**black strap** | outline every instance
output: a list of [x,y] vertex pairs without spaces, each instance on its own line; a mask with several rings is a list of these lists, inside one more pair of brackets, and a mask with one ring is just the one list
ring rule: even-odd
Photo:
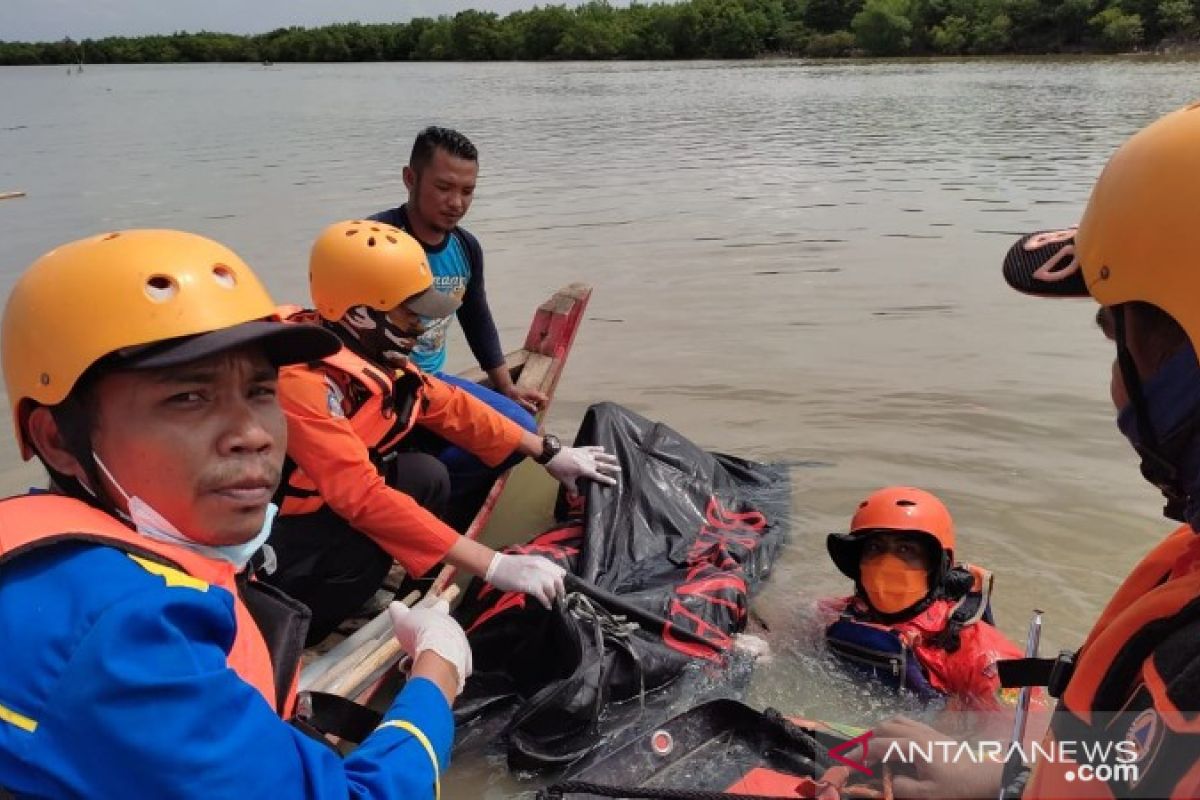
[[1046,658],[1021,658],[996,661],[996,665],[1000,683],[1003,688],[1047,687],[1056,659]]
[[299,720],[323,734],[330,734],[357,744],[362,742],[378,727],[382,720],[382,715],[336,694],[309,691],[299,694],[296,716]]
[[1055,658],[1025,658],[1000,660],[996,662],[998,675],[1002,688],[1046,687],[1048,694],[1056,698],[1061,696],[1074,671],[1076,652],[1064,650]]

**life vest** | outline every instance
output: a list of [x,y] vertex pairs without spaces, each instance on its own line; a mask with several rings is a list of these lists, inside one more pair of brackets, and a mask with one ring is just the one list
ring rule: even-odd
[[[1037,758],[1022,797],[1043,800],[1065,798],[1200,798],[1200,678],[1196,643],[1200,641],[1200,537],[1185,525],[1161,543],[1140,563],[1118,589],[1077,654],[1042,747],[1049,752],[1060,743],[1080,756],[1091,744],[1091,753],[1104,753],[1090,763]],[[1126,743],[1123,749],[1113,750],[1115,743]]]
[[[339,408],[337,413],[343,413],[359,438],[366,446],[373,462],[380,471],[415,425],[425,398],[426,377],[417,370],[401,370],[395,375],[344,347],[307,368],[323,371],[331,385],[331,403],[348,403],[348,409]],[[280,514],[295,515],[315,512],[325,504],[315,484],[289,457],[285,463],[281,491]],[[285,321],[308,324],[318,321],[313,313],[294,306],[281,306],[277,311]]]
[[992,573],[975,565],[959,564],[972,573],[975,580],[969,592],[957,601],[935,600],[909,621],[887,624],[867,621],[868,608],[860,598],[850,598],[839,618],[826,629],[826,641],[829,651],[855,671],[893,690],[910,692],[926,703],[946,697],[946,693],[930,679],[930,672],[938,673],[937,665],[950,655],[936,639],[931,641],[930,632],[940,633],[953,624],[961,629],[982,621],[990,623],[992,619],[990,601],[994,582]]
[[294,712],[299,659],[307,626],[308,610],[267,585],[236,575],[232,564],[206,557],[178,545],[156,541],[137,533],[107,513],[72,498],[42,492],[0,500],[0,566],[38,548],[65,542],[91,542],[119,549],[148,571],[162,576],[169,585],[182,585],[205,591],[210,584],[225,589],[233,596],[237,631],[226,664],[255,689],[286,719]]

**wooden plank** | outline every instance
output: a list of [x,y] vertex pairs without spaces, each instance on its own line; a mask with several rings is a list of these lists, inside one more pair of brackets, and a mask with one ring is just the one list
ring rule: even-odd
[[[505,354],[505,361],[512,375],[517,375],[524,364],[529,355],[529,351],[521,349]],[[457,373],[458,377],[485,385],[490,387],[490,378],[479,366]]]

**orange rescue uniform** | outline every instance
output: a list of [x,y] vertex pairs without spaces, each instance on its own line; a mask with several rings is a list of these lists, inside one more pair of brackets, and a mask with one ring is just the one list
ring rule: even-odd
[[[386,370],[346,348],[319,362],[282,368],[279,379],[279,400],[287,418],[288,460],[282,516],[312,513],[325,504],[357,530],[371,538],[411,574],[422,575],[439,562],[458,539],[457,533],[409,496],[388,486],[380,469],[389,454],[396,451],[417,424],[473,454],[490,467],[500,464],[516,450],[525,430],[464,391],[409,366],[397,371]],[[292,322],[317,322],[315,313],[284,309],[280,315]]]

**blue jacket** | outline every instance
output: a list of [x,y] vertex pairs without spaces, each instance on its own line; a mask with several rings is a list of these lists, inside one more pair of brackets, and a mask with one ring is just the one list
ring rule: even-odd
[[[345,760],[280,719],[262,695],[225,664],[236,631],[233,595],[220,587],[184,582],[145,567],[118,548],[80,542],[65,542],[34,550],[0,564],[0,786],[20,797],[125,798],[431,798],[434,793],[434,768],[424,744],[402,727],[382,726]],[[405,721],[424,733],[443,770],[449,761],[454,722],[446,699],[431,681],[410,680],[384,719]]]
[[[421,241],[438,289],[461,299],[461,305],[456,314],[468,344],[481,369],[486,371],[505,364],[505,357],[486,295],[483,254],[478,240],[464,228],[456,227],[437,246],[431,246]],[[432,326],[419,340],[412,358],[421,370],[432,374],[440,373],[446,361],[446,334],[448,319]],[[371,214],[370,219],[392,225],[411,234],[406,205]]]

